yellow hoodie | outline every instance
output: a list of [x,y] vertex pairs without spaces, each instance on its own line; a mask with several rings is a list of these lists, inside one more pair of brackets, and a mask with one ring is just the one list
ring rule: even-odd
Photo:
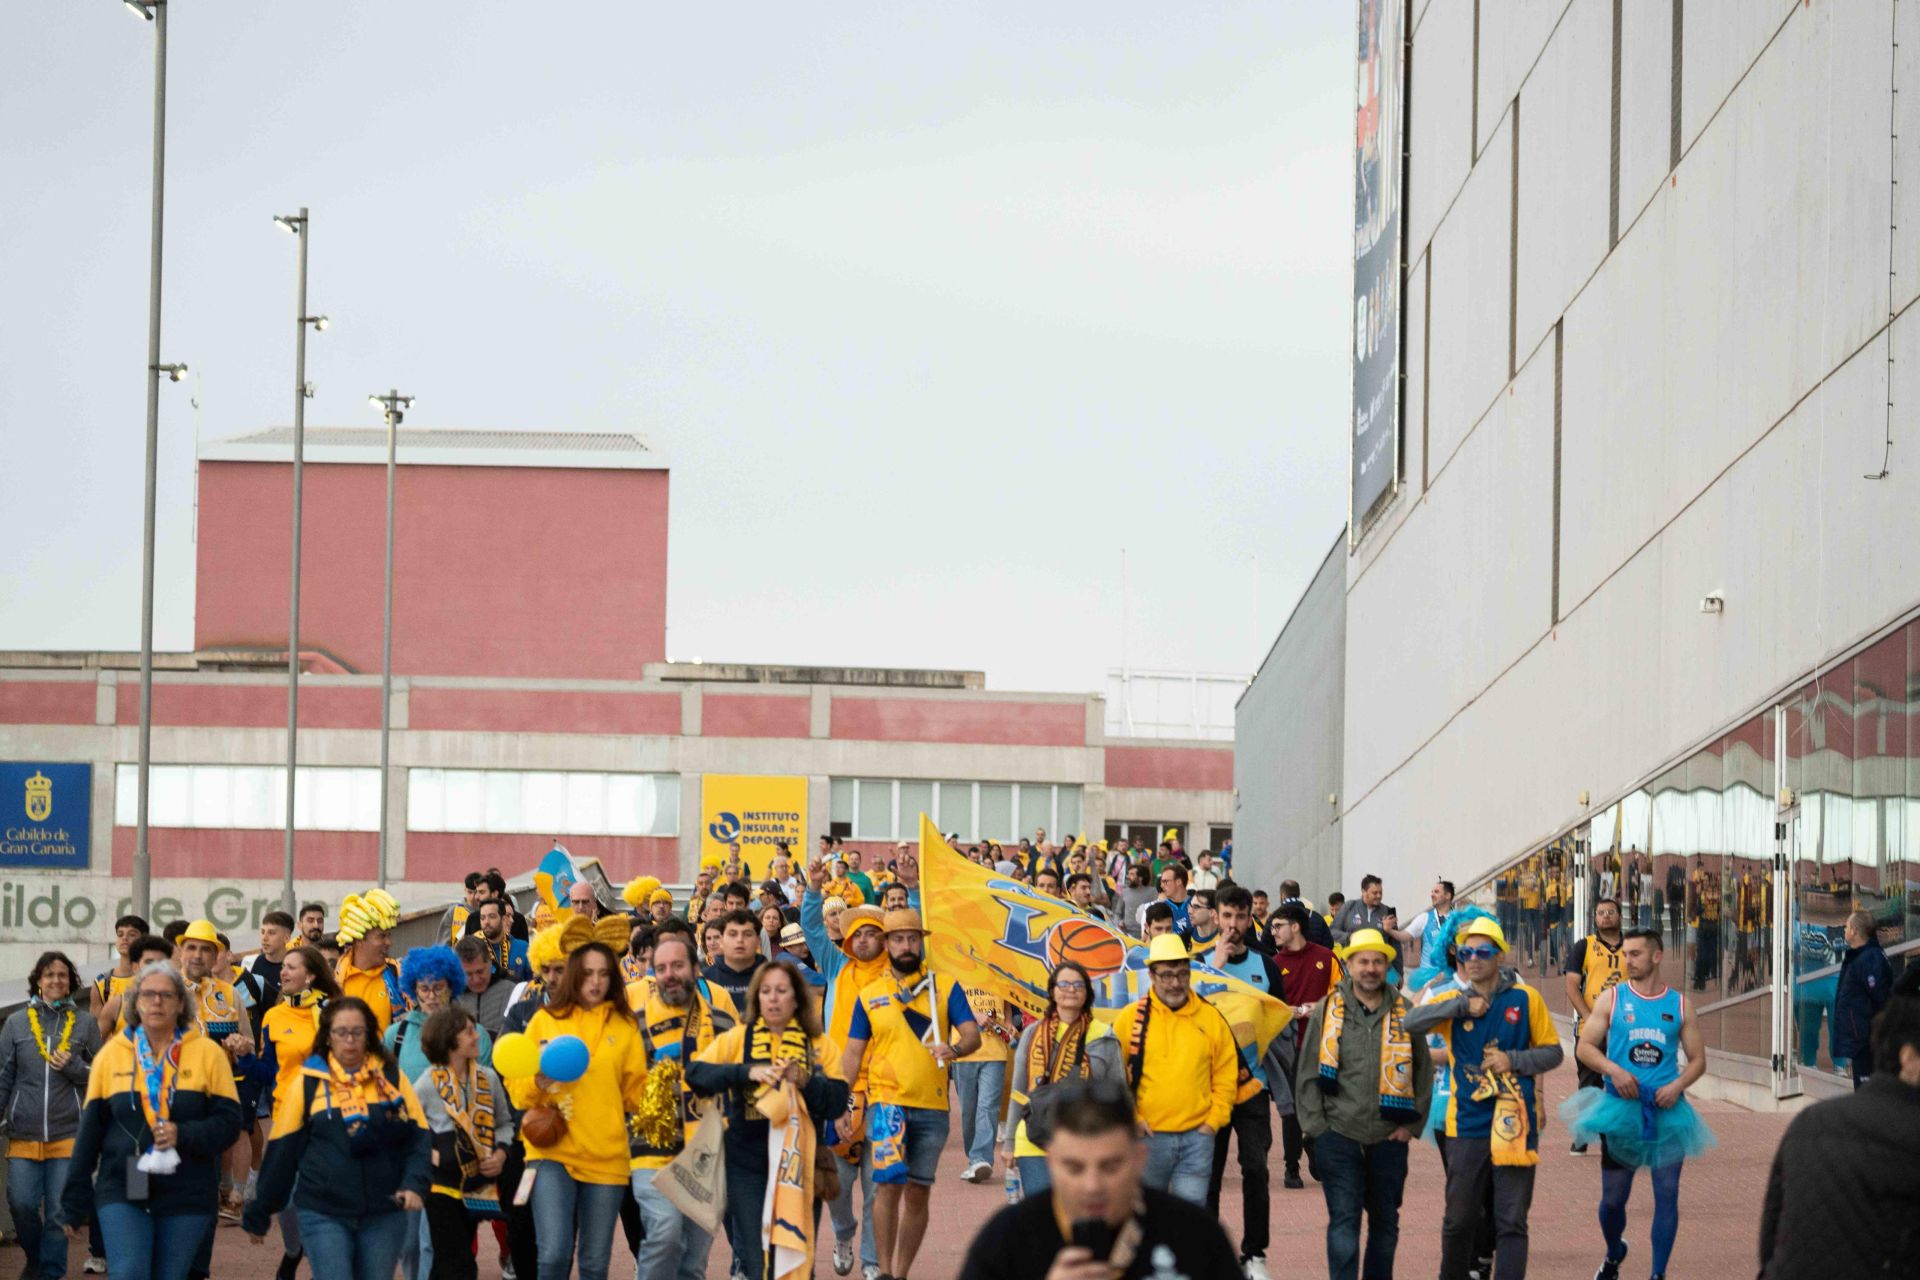
[[[1218,1132],[1231,1117],[1237,1087],[1239,1055],[1231,1028],[1218,1009],[1195,994],[1177,1010],[1169,1009],[1155,992],[1151,994],[1139,1079],[1135,1092],[1139,1119],[1150,1131],[1180,1133],[1208,1125]],[[1122,1044],[1123,1064],[1132,1078],[1136,1021],[1141,1007],[1137,1002],[1124,1009],[1114,1021],[1114,1033]]]
[[558,1143],[548,1149],[527,1141],[528,1161],[557,1160],[577,1182],[601,1185],[626,1185],[631,1172],[626,1114],[638,1109],[647,1070],[641,1038],[631,1017],[617,1015],[610,1002],[589,1010],[577,1008],[558,1018],[546,1007],[533,1014],[525,1033],[541,1046],[563,1035],[579,1036],[589,1047],[589,1066],[580,1080],[545,1091],[538,1087],[535,1077],[514,1078],[505,1082],[515,1106],[523,1110],[540,1104],[557,1105],[569,1098],[571,1110],[566,1132]]

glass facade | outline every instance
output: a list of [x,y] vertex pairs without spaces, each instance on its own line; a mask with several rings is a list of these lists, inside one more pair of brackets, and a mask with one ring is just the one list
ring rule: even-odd
[[969,842],[983,839],[1011,843],[1043,826],[1053,840],[1076,832],[1081,812],[1081,789],[1077,785],[992,783],[858,778],[837,778],[830,780],[830,820],[836,833],[860,840],[918,840],[920,813],[935,817],[939,828]]
[[1847,1064],[1831,1055],[1831,1014],[1848,915],[1862,910],[1898,969],[1920,930],[1920,724],[1920,620],[1863,649],[1594,814],[1591,819],[1469,887],[1461,896],[1496,912],[1510,941],[1513,963],[1558,1014],[1573,1012],[1564,972],[1570,945],[1588,932],[1599,901],[1616,900],[1626,924],[1661,932],[1665,981],[1690,993],[1708,1048],[1770,1068],[1780,1091],[1795,1092],[1798,1072],[1843,1075]]

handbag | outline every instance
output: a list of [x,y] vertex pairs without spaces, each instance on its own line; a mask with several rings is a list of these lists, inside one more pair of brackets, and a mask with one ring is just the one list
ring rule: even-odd
[[831,1202],[838,1198],[842,1190],[841,1175],[838,1161],[831,1146],[823,1138],[816,1142],[814,1156],[813,1198],[817,1201]]
[[723,1152],[724,1121],[716,1107],[700,1118],[683,1149],[654,1175],[652,1183],[683,1215],[710,1234],[720,1231],[727,1199]]

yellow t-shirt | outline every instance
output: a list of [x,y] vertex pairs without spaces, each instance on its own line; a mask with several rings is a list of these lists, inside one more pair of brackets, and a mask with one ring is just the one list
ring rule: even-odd
[[869,1101],[945,1112],[948,1107],[948,1073],[932,1056],[930,1045],[949,1042],[955,1028],[976,1021],[964,991],[951,977],[923,974],[913,983],[904,987],[891,972],[865,987],[853,1009],[848,1039],[868,1042],[864,1063]]
[[962,1062],[1005,1062],[1010,1060],[1010,1049],[1007,1041],[993,1029],[1006,1027],[1006,1015],[1003,1001],[989,988],[981,984],[966,986],[964,993],[981,1031],[981,1045],[976,1051],[958,1060]]

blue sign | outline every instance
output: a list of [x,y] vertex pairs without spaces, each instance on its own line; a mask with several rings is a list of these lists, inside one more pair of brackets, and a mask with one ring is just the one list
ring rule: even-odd
[[0,867],[15,868],[85,869],[89,864],[92,769],[90,764],[0,762]]

